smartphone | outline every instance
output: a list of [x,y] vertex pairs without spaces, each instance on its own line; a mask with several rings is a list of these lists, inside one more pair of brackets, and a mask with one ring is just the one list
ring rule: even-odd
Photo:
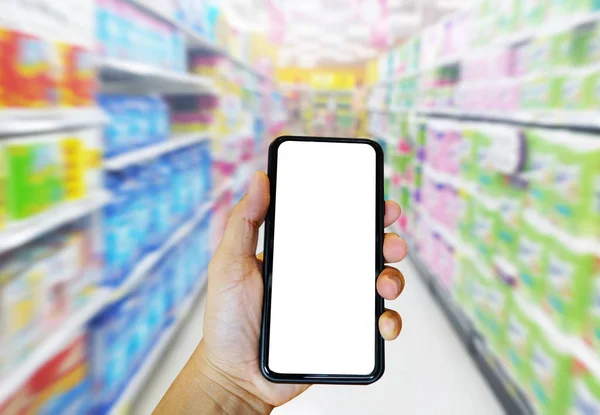
[[264,269],[264,295],[260,350],[262,374],[270,381],[285,383],[368,384],[377,381],[384,373],[384,342],[378,330],[378,320],[383,310],[383,299],[377,294],[376,280],[383,267],[383,218],[384,214],[383,151],[377,142],[366,139],[349,139],[283,136],[275,140],[269,148],[270,205],[265,224]]

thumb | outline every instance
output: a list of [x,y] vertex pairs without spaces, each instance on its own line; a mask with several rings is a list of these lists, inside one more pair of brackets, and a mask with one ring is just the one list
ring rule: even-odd
[[218,253],[225,256],[250,257],[254,257],[256,253],[259,228],[263,222],[267,212],[270,200],[269,183],[268,176],[263,172],[258,171],[254,176],[248,192],[232,210],[228,220],[223,238],[218,249]]

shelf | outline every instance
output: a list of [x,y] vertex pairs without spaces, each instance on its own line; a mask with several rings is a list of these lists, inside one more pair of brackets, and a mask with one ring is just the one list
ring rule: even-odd
[[109,93],[148,94],[152,93],[175,94],[184,94],[203,93],[212,94],[216,93],[213,81],[209,78],[196,75],[152,66],[141,63],[117,59],[99,57],[97,63],[102,81],[102,91]]
[[191,218],[184,222],[165,242],[160,248],[144,256],[133,270],[119,287],[115,289],[111,297],[111,302],[115,302],[121,299],[133,290],[137,286],[139,285],[144,278],[161,259],[167,254],[169,250],[175,246],[187,236],[205,217],[210,211],[215,203],[225,191],[231,187],[231,183],[227,182],[215,192],[214,192],[209,201],[202,204],[196,211]]
[[534,414],[526,398],[519,385],[506,375],[496,357],[483,337],[478,332],[469,319],[455,302],[446,288],[441,286],[437,279],[428,269],[415,252],[414,245],[410,244],[409,257],[420,275],[427,284],[432,295],[450,322],[460,339],[470,353],[471,357],[477,365],[482,375],[486,380],[507,413],[514,415],[525,415]]
[[90,320],[101,310],[105,307],[111,291],[103,289],[98,289],[84,306],[79,309],[50,333],[45,338],[35,349],[19,367],[14,370],[9,371],[7,376],[0,383],[0,403],[4,402],[24,385],[37,370],[45,363],[59,352],[72,340],[83,331],[86,324]]
[[146,147],[128,152],[121,155],[109,158],[104,161],[104,168],[107,170],[120,170],[132,165],[141,164],[166,154],[210,139],[207,133],[195,133],[191,134],[174,136],[165,141]]
[[119,398],[108,413],[116,415],[131,413],[131,406],[137,396],[144,386],[156,367],[160,362],[171,344],[174,338],[183,325],[207,282],[207,276],[203,275],[196,287],[180,307],[175,317],[175,321],[165,328],[163,332],[155,343],[152,349],[145,359],[142,365],[131,379]]
[[41,109],[6,109],[0,110],[0,136],[11,136],[40,133],[87,127],[96,127],[107,123],[109,119],[101,109],[96,107],[88,107],[84,108],[63,108]]
[[138,0],[127,0],[144,11],[166,22],[182,32],[185,36],[188,48],[207,50],[225,57],[240,67],[266,80],[271,81],[270,77],[264,74],[244,60],[231,54],[204,36],[173,17],[167,15]]
[[0,231],[0,254],[18,247],[32,241],[41,236],[76,220],[84,217],[98,210],[110,200],[110,194],[104,191],[98,191],[85,198],[80,200],[63,203],[56,206],[45,212],[28,219],[13,224],[9,224],[5,229]]
[[211,209],[213,204],[214,198],[203,204],[198,208],[193,216],[179,227],[165,242],[161,247],[145,256],[137,265],[124,281],[113,293],[111,297],[111,302],[117,302],[131,292],[134,288],[138,286],[141,282],[148,274],[161,260],[169,251],[183,240],[202,220]]
[[600,118],[592,111],[560,110],[518,111],[507,113],[472,111],[450,108],[421,108],[416,111],[421,115],[430,116],[438,116],[456,118],[464,118],[476,121],[483,121],[502,122],[522,124],[531,124],[539,126],[552,127],[569,127],[587,129],[600,129]]

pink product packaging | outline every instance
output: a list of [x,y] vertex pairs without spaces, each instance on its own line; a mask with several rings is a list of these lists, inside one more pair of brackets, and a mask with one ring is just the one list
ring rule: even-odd
[[450,289],[454,280],[455,268],[455,259],[454,250],[448,243],[444,241],[440,241],[439,252],[440,258],[438,262],[438,275],[442,283],[446,288]]

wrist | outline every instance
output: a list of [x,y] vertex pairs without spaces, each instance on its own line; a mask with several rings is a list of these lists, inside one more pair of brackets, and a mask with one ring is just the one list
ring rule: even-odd
[[273,411],[273,406],[269,405],[253,394],[244,388],[228,375],[214,366],[205,355],[202,341],[193,358],[199,367],[198,386],[202,393],[218,407],[221,413],[232,414],[269,414]]

